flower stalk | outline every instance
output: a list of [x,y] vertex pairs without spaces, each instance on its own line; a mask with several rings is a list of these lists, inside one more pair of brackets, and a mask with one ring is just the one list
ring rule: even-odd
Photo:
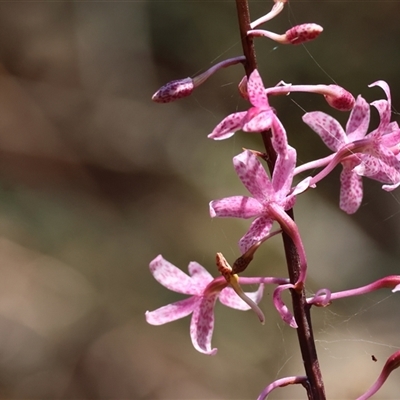
[[[326,397],[313,336],[310,314],[310,308],[307,304],[306,298],[304,290],[299,291],[291,290],[294,316],[297,326],[297,333],[307,377],[309,382],[307,389],[308,398],[311,400],[324,400]],[[247,79],[257,67],[256,55],[253,40],[247,33],[251,29],[250,14],[247,0],[236,0],[236,5],[243,51],[247,61],[244,63]],[[283,232],[283,239],[288,271],[291,283],[295,284],[301,275],[301,265],[297,249],[293,241],[287,233]],[[272,174],[277,156],[272,144],[271,137],[269,132],[262,132],[261,134],[268,160],[268,166]],[[294,220],[293,210],[289,209],[287,213],[290,218]]]

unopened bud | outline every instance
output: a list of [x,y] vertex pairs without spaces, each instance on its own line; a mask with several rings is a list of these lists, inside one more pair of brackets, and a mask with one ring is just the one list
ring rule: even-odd
[[343,111],[348,111],[353,109],[355,103],[355,99],[353,95],[343,88],[337,85],[324,85],[320,84],[316,85],[293,85],[282,82],[275,87],[267,88],[265,91],[268,96],[273,95],[277,95],[288,94],[292,92],[318,93],[323,95],[330,106],[338,110]]
[[219,69],[228,67],[240,63],[244,63],[246,59],[244,56],[239,56],[225,60],[224,60],[213,66],[206,71],[192,78],[186,78],[172,81],[162,86],[152,97],[152,101],[160,103],[168,103],[190,95],[194,89],[203,83]]
[[292,44],[298,44],[305,43],[314,39],[319,36],[323,29],[321,26],[314,23],[308,23],[295,26],[286,32],[286,39]]
[[161,87],[152,97],[152,101],[159,103],[166,103],[174,101],[181,98],[189,96],[193,91],[195,86],[192,78],[185,78],[183,79],[175,80],[168,83]]
[[354,107],[355,101],[354,96],[343,88],[337,85],[328,85],[328,89],[332,89],[332,93],[324,94],[324,96],[329,105],[334,108],[341,111],[350,111]]
[[266,37],[278,43],[283,44],[299,44],[304,43],[310,41],[314,39],[323,31],[322,27],[316,24],[310,23],[299,25],[294,27],[289,30],[284,34],[277,34],[273,32],[268,31],[259,29],[254,29],[247,31],[247,35],[251,37]]

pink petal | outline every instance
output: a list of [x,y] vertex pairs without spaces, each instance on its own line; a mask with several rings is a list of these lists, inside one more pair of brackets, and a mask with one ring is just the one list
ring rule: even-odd
[[[387,147],[392,147],[397,146],[400,142],[400,130],[397,126],[397,123],[391,123],[391,129],[389,132],[381,137],[381,145]],[[392,128],[393,125],[394,128]]]
[[354,169],[360,175],[385,183],[390,185],[384,185],[383,189],[387,191],[391,191],[398,187],[400,180],[399,162],[393,154],[391,159],[390,155],[389,157],[384,157],[385,162],[377,158],[372,156],[368,156],[363,158],[363,163]]
[[164,306],[153,311],[146,311],[145,316],[148,323],[152,325],[160,325],[177,320],[178,319],[183,318],[192,313],[195,308],[200,301],[200,297],[196,296],[192,296],[192,297]]
[[208,135],[208,138],[216,140],[222,140],[233,136],[235,132],[241,129],[243,124],[243,120],[247,113],[248,112],[239,112],[231,114],[221,121],[215,128],[212,133]]
[[282,124],[278,118],[274,115],[273,114],[272,135],[272,142],[274,149],[278,154],[282,154],[286,152],[287,150],[288,144],[286,132]]
[[371,87],[378,86],[382,88],[386,94],[387,100],[378,100],[371,103],[374,107],[376,107],[380,115],[381,120],[378,129],[379,130],[385,129],[390,122],[391,114],[391,98],[390,89],[387,83],[383,80],[379,80],[368,86]]
[[387,184],[382,186],[382,189],[389,192],[392,191],[400,186],[400,178],[397,182],[391,185],[389,185]]
[[259,108],[269,108],[269,105],[267,97],[265,93],[265,88],[259,72],[255,69],[250,75],[249,80],[248,78],[247,88],[249,99],[252,105]]
[[219,293],[201,297],[201,301],[198,304],[193,313],[190,328],[190,334],[194,348],[202,353],[209,355],[215,355],[218,349],[214,348],[211,348],[211,342],[214,325],[214,306]]
[[239,243],[239,247],[242,254],[244,254],[248,249],[259,241],[267,236],[271,229],[273,222],[273,220],[267,216],[263,216],[258,218],[254,220],[250,228],[246,234],[240,239]]
[[[236,309],[241,310],[249,310],[251,307],[241,299],[231,287],[227,287],[221,291],[219,298],[220,302],[226,306]],[[259,303],[262,298],[263,294],[264,285],[261,284],[256,292],[244,292],[248,297],[257,304]]]
[[254,198],[262,202],[273,196],[274,192],[268,176],[264,168],[254,153],[248,150],[246,150],[233,158],[233,163],[236,171],[240,179],[249,192],[253,195]]
[[[294,188],[292,194],[290,194],[295,196],[302,193],[307,190],[310,186],[310,182],[312,178],[313,177],[309,176],[308,177],[299,182]],[[315,187],[316,187],[316,185],[312,186]]]
[[376,157],[369,155],[363,155],[362,158],[362,162],[354,168],[354,170],[358,175],[370,177],[370,178],[380,174],[381,168],[381,164],[380,160]]
[[250,197],[240,196],[235,196],[212,201],[209,203],[211,217],[230,217],[245,218],[245,219],[257,216],[262,212],[263,206],[255,199]]
[[377,100],[371,103],[377,110],[380,116],[380,123],[378,127],[378,131],[383,131],[381,130],[387,129],[386,128],[390,121],[391,115],[391,111],[390,104],[385,100]]
[[352,170],[353,165],[346,165],[346,163],[343,163],[343,169],[340,178],[341,183],[340,194],[340,208],[348,214],[352,214],[356,212],[360,206],[362,201],[363,195],[363,190],[362,179],[357,173]]
[[272,123],[275,116],[272,110],[271,109],[267,110],[263,110],[253,114],[254,116],[248,113],[245,119],[246,121],[242,128],[244,132],[262,132],[271,129]]
[[165,287],[170,290],[180,293],[192,295],[194,294],[198,294],[198,290],[196,286],[188,275],[172,264],[159,255],[153,260],[151,262],[149,266],[152,274],[157,281]]
[[378,86],[383,89],[386,95],[389,104],[391,104],[391,99],[390,88],[388,84],[384,81],[383,80],[379,80],[367,86],[369,87],[373,87]]
[[398,171],[400,171],[400,162],[390,149],[384,146],[380,145],[379,148],[378,153],[377,155],[382,162],[384,164]]
[[285,154],[278,154],[272,178],[272,184],[275,191],[274,200],[278,202],[285,200],[287,195],[291,189],[295,165],[296,165],[296,150],[288,145],[288,147]]
[[327,147],[333,151],[338,151],[343,145],[347,143],[347,138],[343,129],[337,120],[326,114],[322,112],[317,111],[315,112],[306,113],[302,118],[305,123],[318,134],[327,146]]
[[351,112],[349,119],[346,125],[346,132],[348,136],[348,140],[352,142],[353,141],[361,139],[366,135],[369,126],[370,116],[370,108],[368,103],[360,96],[358,96],[354,107]]
[[193,284],[198,288],[197,294],[201,295],[204,289],[213,279],[212,275],[202,266],[199,263],[195,262],[190,262],[188,267],[189,273],[191,276]]

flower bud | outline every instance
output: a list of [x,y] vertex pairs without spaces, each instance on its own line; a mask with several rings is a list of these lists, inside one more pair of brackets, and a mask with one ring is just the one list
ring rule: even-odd
[[286,32],[286,39],[292,44],[299,44],[307,42],[315,39],[324,30],[321,26],[314,23],[308,23],[295,26]]
[[354,107],[355,101],[354,96],[343,88],[337,85],[328,85],[328,88],[331,89],[331,93],[324,94],[324,96],[329,105],[334,108],[341,111],[350,111]]
[[160,103],[166,103],[174,101],[181,98],[189,96],[193,91],[197,87],[203,83],[219,69],[228,67],[240,63],[244,63],[246,59],[244,56],[239,56],[224,60],[213,66],[204,72],[192,78],[186,78],[172,81],[163,86],[152,96],[152,101]]
[[192,78],[185,78],[183,79],[175,80],[168,83],[161,87],[152,97],[152,101],[159,103],[166,103],[174,101],[181,98],[189,96],[193,91],[195,86]]

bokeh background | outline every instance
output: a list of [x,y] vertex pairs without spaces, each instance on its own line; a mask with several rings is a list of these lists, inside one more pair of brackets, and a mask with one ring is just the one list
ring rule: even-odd
[[[295,332],[281,322],[271,303],[271,291],[268,287],[261,305],[268,319],[261,327],[254,315],[217,306],[213,344],[220,350],[214,358],[196,353],[189,340],[189,318],[159,327],[147,326],[143,313],[182,298],[159,285],[149,273],[148,263],[159,254],[186,271],[188,261],[198,261],[215,275],[214,254],[220,250],[231,262],[239,256],[237,241],[249,226],[249,221],[209,219],[208,201],[217,198],[246,192],[232,169],[232,159],[243,147],[262,149],[258,136],[239,134],[224,142],[212,142],[205,137],[226,114],[246,107],[235,89],[244,72],[239,65],[219,72],[187,99],[163,106],[149,101],[153,92],[168,80],[195,75],[224,58],[241,54],[234,1],[51,1],[1,2],[0,9],[0,397],[11,399],[254,399],[271,380],[288,375],[303,374]],[[303,47],[278,46],[264,38],[256,41],[260,71],[267,87],[282,80],[298,84],[337,83],[371,101],[384,97],[380,88],[367,89],[368,84],[382,78],[391,84],[394,120],[400,111],[399,2],[393,1],[291,1],[281,15],[264,27],[280,33],[301,22],[317,22],[326,29],[318,40]],[[366,284],[387,274],[399,274],[400,193],[385,193],[377,182],[365,182],[365,199],[358,213],[350,217],[338,210],[338,170],[315,190],[299,197],[295,212],[310,262],[307,290],[311,293],[324,286],[336,291]],[[352,399],[362,394],[377,377],[387,357],[400,347],[399,297],[387,290],[360,298],[339,301],[328,308],[313,310],[315,333],[328,399]],[[271,100],[288,132],[290,143],[298,149],[299,163],[329,154],[317,136],[300,120],[304,111],[324,110],[345,123],[349,114],[332,111],[319,96],[296,94]],[[263,246],[246,274],[285,275],[285,263],[280,239],[276,237]],[[400,395],[399,372],[395,372],[375,399],[398,399]],[[305,399],[301,386],[275,390],[270,399]],[[267,12],[273,1],[250,1],[253,19]],[[378,122],[375,112],[371,126]]]

